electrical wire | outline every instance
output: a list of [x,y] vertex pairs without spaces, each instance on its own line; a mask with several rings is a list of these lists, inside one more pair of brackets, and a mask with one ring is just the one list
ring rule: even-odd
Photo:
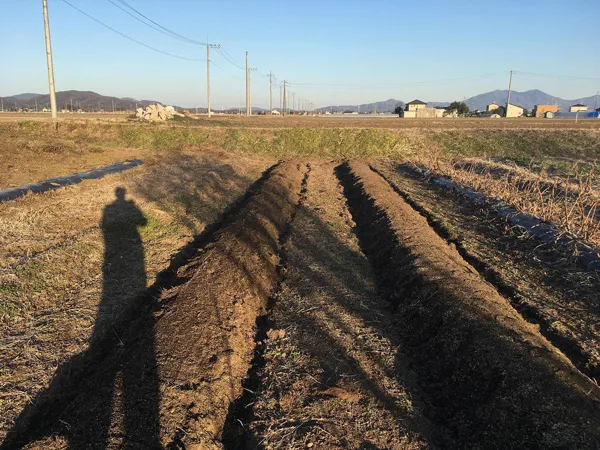
[[117,30],[114,28],[95,18],[79,8],[75,6],[66,0],[61,0],[66,4],[95,22],[116,33],[129,40],[149,49],[161,54],[180,59],[190,61],[207,61],[204,59],[190,58],[167,52],[161,50],[146,44]]
[[421,81],[410,81],[394,83],[380,84],[356,85],[331,84],[311,83],[306,83],[286,82],[291,86],[325,87],[357,88],[387,87],[390,87],[406,85],[431,84],[452,82],[472,79],[489,77],[501,75],[506,75],[503,71],[502,73],[483,74],[474,76],[455,78]]
[[205,45],[203,44],[197,44],[194,42],[190,42],[187,40],[182,39],[167,32],[162,29],[147,22],[142,19],[126,9],[113,1],[114,0],[107,0],[108,2],[136,20],[153,29],[169,37],[185,42],[189,44],[198,45]]
[[240,69],[245,70],[245,66],[244,66],[236,61],[224,48],[218,46],[217,50],[221,56],[225,59],[231,64]]
[[526,72],[517,71],[513,71],[513,74],[517,74],[530,76],[537,77],[547,78],[562,79],[568,79],[591,80],[600,80],[600,78],[596,77],[584,77],[574,76],[560,75],[542,74]]
[[205,45],[207,44],[187,37],[177,33],[163,26],[146,16],[142,13],[134,8],[130,5],[124,0],[117,0],[122,4],[133,11],[137,14],[158,27],[162,29],[174,37],[178,39],[191,44],[201,45]]

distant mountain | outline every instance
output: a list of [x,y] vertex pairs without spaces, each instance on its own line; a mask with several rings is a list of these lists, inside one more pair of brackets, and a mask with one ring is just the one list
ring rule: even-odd
[[[592,96],[568,100],[553,96],[537,89],[523,92],[511,91],[511,104],[519,105],[531,111],[535,105],[544,104],[558,105],[560,110],[568,112],[569,106],[579,103],[586,104],[591,111],[596,104],[596,95]],[[358,105],[347,105],[329,106],[317,109],[318,112],[335,111],[351,111],[370,112],[374,110],[378,112],[393,112],[397,104],[401,102],[400,100],[390,99],[385,101]],[[465,102],[471,110],[485,110],[486,106],[494,102],[501,106],[506,104],[508,90],[495,90],[466,99]],[[429,107],[445,107],[449,105],[449,102],[443,102],[427,101]],[[600,99],[597,106],[600,107]]]
[[[558,104],[560,110],[564,111],[568,111],[570,106],[579,103],[586,104],[591,111],[596,103],[596,96],[592,96],[568,100],[553,96],[542,91],[536,89],[523,92],[511,91],[511,104],[517,105],[525,108],[529,110],[533,109],[535,105],[547,104],[550,105]],[[496,90],[469,98],[465,102],[472,110],[477,109],[484,110],[488,104],[495,103],[502,106],[506,105],[508,90]]]
[[[130,110],[136,107],[136,103],[140,107],[144,107],[150,104],[161,103],[154,100],[137,100],[129,97],[121,98],[106,96],[90,91],[80,91],[73,90],[69,91],[61,91],[56,93],[57,104],[59,109],[70,109],[72,103],[74,111],[80,108],[89,111],[95,111],[102,110],[111,111],[113,108],[113,101],[115,110]],[[38,110],[50,106],[49,94],[31,94],[27,93],[6,97],[0,97],[4,105],[4,109],[14,109],[27,108],[33,109],[37,103]]]
[[16,98],[16,99],[25,101],[41,95],[42,94],[30,93],[24,93],[13,96]]
[[328,112],[352,111],[365,112],[365,113],[374,111],[381,112],[393,112],[397,105],[404,102],[394,99],[390,99],[383,101],[358,105],[344,105],[330,106],[316,109],[317,112],[323,112],[330,111]]

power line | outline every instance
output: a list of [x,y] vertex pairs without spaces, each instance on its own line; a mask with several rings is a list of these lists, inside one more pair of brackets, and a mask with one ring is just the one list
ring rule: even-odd
[[106,0],[111,4],[130,16],[136,20],[153,29],[169,37],[185,42],[189,44],[200,45],[193,42],[189,42],[187,39],[182,39],[167,32],[162,29],[147,22],[142,19],[126,9],[113,1],[114,0]]
[[99,20],[95,18],[79,8],[75,6],[66,0],[61,0],[66,4],[97,23],[114,32],[129,40],[154,51],[165,55],[184,60],[191,61],[207,61],[203,59],[190,58],[178,55],[163,51],[151,46],[144,43],[121,32]]
[[536,77],[540,77],[560,79],[568,79],[591,80],[600,80],[600,78],[596,77],[584,77],[574,76],[560,75],[542,74],[526,72],[516,71],[514,73],[522,75],[532,76]]
[[200,42],[177,33],[163,26],[149,18],[139,11],[134,8],[130,5],[124,0],[117,0],[122,4],[133,11],[137,14],[150,22],[160,28],[172,35],[172,36],[189,43],[199,45],[206,45],[206,43]]
[[394,83],[379,84],[357,85],[330,84],[312,83],[301,83],[287,82],[288,85],[293,86],[325,87],[359,88],[384,87],[391,87],[405,85],[430,84],[443,83],[473,79],[504,75],[504,73],[494,73],[490,74],[485,74],[466,77],[421,81],[410,81]]
[[218,51],[229,63],[240,69],[244,70],[245,68],[243,65],[238,63],[225,49],[221,48]]

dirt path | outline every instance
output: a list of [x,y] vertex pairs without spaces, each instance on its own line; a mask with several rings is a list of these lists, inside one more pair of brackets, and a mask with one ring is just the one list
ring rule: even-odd
[[531,325],[526,322],[494,288],[482,280],[475,270],[466,263],[455,249],[447,245],[409,205],[378,175],[364,163],[353,162],[341,174],[364,251],[369,255],[378,277],[381,290],[397,309],[396,315],[403,351],[411,361],[427,406],[424,414],[438,427],[436,440],[443,448],[468,447],[505,448],[596,448],[600,438],[600,390],[590,379],[584,376]]
[[[93,355],[100,350],[92,348],[85,354],[78,355],[59,369],[49,388],[40,394],[22,414],[3,448],[15,448],[30,442],[30,448],[86,447],[92,443],[96,447],[181,448],[193,449],[220,448],[220,434],[230,403],[241,394],[241,381],[246,376],[254,348],[255,320],[264,312],[268,298],[277,285],[276,269],[279,262],[279,239],[297,206],[301,184],[306,168],[289,163],[274,169],[262,186],[232,218],[213,236],[194,261],[180,270],[171,290],[165,292],[157,303],[140,307],[137,316],[128,329],[101,345],[113,347],[109,356],[100,360]],[[80,380],[69,375],[73,367]]]
[[229,448],[348,448],[425,448],[426,444],[422,435],[423,421],[411,395],[411,377],[397,351],[398,341],[385,301],[377,296],[374,280],[368,261],[359,248],[342,190],[334,174],[337,163],[312,161],[304,200],[293,222],[289,239],[285,247],[285,277],[271,313],[261,369],[256,375],[260,380],[260,393],[247,395],[241,405],[254,404],[253,414],[246,414],[242,421],[251,420],[250,426],[236,427],[229,439]]

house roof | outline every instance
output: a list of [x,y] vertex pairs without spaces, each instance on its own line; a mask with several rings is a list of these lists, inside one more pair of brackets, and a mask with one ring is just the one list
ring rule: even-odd
[[525,110],[525,108],[519,105],[517,105],[513,103],[509,105],[515,107]]
[[571,106],[575,107],[586,107],[586,105],[579,103]]
[[427,103],[417,99],[414,100],[406,104],[409,105],[414,105],[412,104],[421,105],[426,105]]

